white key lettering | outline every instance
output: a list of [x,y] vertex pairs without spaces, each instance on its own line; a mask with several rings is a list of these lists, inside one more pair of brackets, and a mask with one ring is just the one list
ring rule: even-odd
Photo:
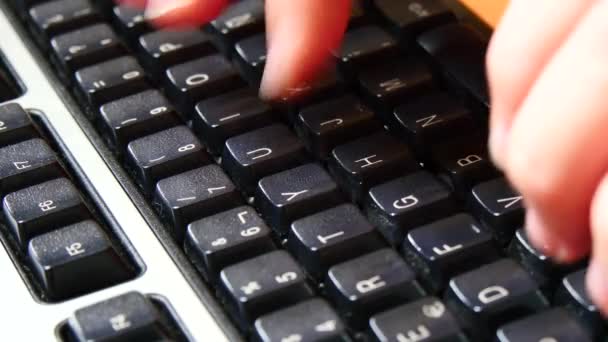
[[261,148],[245,153],[249,156],[254,156],[250,159],[254,160],[258,159],[263,158],[271,154],[272,154],[273,151],[269,148]]
[[109,322],[111,326],[114,331],[119,331],[124,330],[130,327],[131,327],[132,323],[128,320],[126,315],[124,314],[121,314],[114,316],[109,319]]
[[294,334],[290,335],[281,339],[281,342],[301,342],[302,340],[302,336],[298,334]]
[[164,43],[159,46],[159,50],[161,53],[165,53],[177,50],[183,47],[183,45],[182,44]]
[[418,120],[416,120],[416,123],[422,123],[421,127],[422,126],[424,128],[440,123],[444,121],[443,119],[437,119],[438,116],[436,115],[432,115]]
[[433,318],[439,318],[443,316],[446,310],[444,304],[438,301],[435,302],[431,304],[425,305],[422,308],[422,312],[426,317]]
[[477,155],[470,155],[466,157],[458,160],[457,163],[459,166],[464,167],[477,163],[483,160],[483,158]]
[[46,200],[46,201],[39,203],[38,202],[38,207],[40,208],[42,212],[46,212],[57,208],[52,200]]
[[65,249],[70,256],[75,256],[84,253],[85,251],[81,243],[77,242],[74,243],[67,247],[65,247]]
[[482,303],[487,304],[494,302],[503,298],[507,297],[509,294],[508,290],[500,286],[492,286],[483,290],[478,294],[478,298]]
[[235,114],[220,118],[219,121],[222,122],[230,120],[236,118],[240,117],[241,114],[239,113],[237,113]]
[[393,208],[401,210],[406,209],[415,206],[419,203],[419,199],[413,195],[409,195],[409,196],[401,198],[402,199],[396,200],[393,204]]
[[404,87],[408,85],[407,84],[401,80],[396,78],[384,82],[379,85],[385,92],[391,92]]
[[251,281],[246,285],[242,287],[241,286],[241,291],[246,295],[250,295],[262,289],[259,283],[255,281]]
[[284,283],[298,279],[297,278],[297,274],[294,272],[286,272],[281,275],[276,276],[275,279],[276,282],[281,284]]
[[445,244],[441,247],[443,248],[434,247],[433,250],[434,253],[440,256],[443,255],[447,254],[460,249],[464,246],[460,244],[459,245],[451,246]]
[[244,237],[249,237],[258,234],[261,230],[261,228],[256,226],[255,227],[251,227],[247,229],[240,232],[240,235]]
[[210,244],[214,247],[222,246],[226,244],[227,243],[227,239],[225,238],[219,238],[215,240]]
[[337,322],[334,320],[329,320],[327,321],[322,323],[315,326],[315,331],[320,332],[332,332],[336,330]]
[[380,159],[374,161],[373,159],[377,157],[377,155],[372,155],[355,161],[355,163],[364,163],[361,167],[361,169],[369,167],[373,165],[378,164],[384,162],[384,160]]
[[223,187],[208,188],[207,190],[211,196],[214,192],[224,190],[226,189],[226,186],[221,186]]
[[73,45],[75,46],[71,46],[68,48],[68,52],[73,55],[78,53],[83,50],[87,48],[87,46],[85,45]]
[[210,77],[206,74],[194,74],[196,75],[189,76],[186,80],[186,84],[190,86],[194,86],[203,84],[209,81]]
[[431,335],[430,330],[429,332],[428,328],[423,325],[419,325],[416,329],[417,330],[411,330],[406,333],[407,334],[401,334],[401,333],[396,335],[396,338],[398,342],[417,342],[422,341],[430,337]]
[[225,23],[227,27],[232,29],[240,27],[247,24],[253,20],[253,17],[251,13],[246,13],[239,16],[234,17],[229,20]]
[[320,123],[321,128],[322,127],[327,125],[334,124],[337,126],[339,126],[343,124],[344,120],[340,118],[337,118],[330,120]]
[[344,235],[344,231],[340,231],[326,236],[317,235],[317,239],[323,244],[327,244],[328,241],[334,238]]
[[123,74],[122,78],[125,80],[130,80],[138,77],[142,74],[138,71],[131,71],[124,74]]
[[364,294],[382,287],[386,286],[386,282],[382,280],[380,276],[374,276],[374,277],[364,280],[357,282],[356,287],[357,291],[362,294]]
[[514,197],[506,198],[499,199],[498,198],[497,203],[502,204],[504,204],[504,208],[507,209],[520,202],[523,198],[523,196],[518,196]]
[[21,161],[19,162],[14,162],[13,164],[17,170],[21,170],[26,169],[32,167],[32,166],[29,161]]
[[308,192],[310,190],[304,190],[297,192],[293,192],[281,193],[282,196],[287,197],[287,202],[289,202],[291,201],[300,195],[301,195]]
[[238,212],[237,216],[239,220],[242,224],[246,224],[247,220],[246,222],[245,216],[249,214],[248,211]]

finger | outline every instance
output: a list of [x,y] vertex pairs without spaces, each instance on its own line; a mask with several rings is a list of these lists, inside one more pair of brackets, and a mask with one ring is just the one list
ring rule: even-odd
[[553,244],[546,253],[562,261],[571,261],[585,254],[590,244],[589,220],[591,199],[608,165],[608,151],[605,147],[605,135],[608,128],[608,107],[605,102],[608,89],[608,66],[605,62],[608,57],[608,50],[603,39],[608,32],[608,22],[604,19],[608,9],[608,1],[598,1],[592,8],[542,72],[513,122],[512,131],[506,149],[506,172],[513,183],[524,196],[533,218],[528,223],[529,234],[538,246],[543,239],[549,239]]
[[603,313],[608,316],[608,173],[597,189],[592,206],[592,217],[593,255],[590,267],[588,271],[587,285],[589,293],[594,302]]
[[229,0],[148,0],[146,8],[146,18],[152,22],[157,26],[161,27],[174,26],[197,26],[209,22],[218,15],[228,4]]
[[331,51],[335,50],[339,45],[346,29],[350,13],[350,0],[266,0],[266,8],[268,51],[268,57],[260,92],[263,97],[275,99],[285,98],[294,95],[290,90],[298,88],[310,81],[326,66],[331,56]]
[[[594,0],[561,1],[549,0],[515,0],[511,4],[495,33],[488,52],[488,73],[491,89],[492,107],[490,144],[492,155],[498,165],[502,166],[504,142],[507,138],[510,125],[514,115],[534,82],[542,70],[544,65],[552,56],[575,26]],[[549,22],[541,18],[551,18]]]

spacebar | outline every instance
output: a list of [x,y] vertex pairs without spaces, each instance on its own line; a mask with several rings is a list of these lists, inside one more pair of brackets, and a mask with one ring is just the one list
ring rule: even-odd
[[487,48],[487,41],[471,27],[463,24],[450,24],[433,30],[421,35],[418,39],[418,43],[431,57],[438,66],[439,69],[452,81],[456,82],[459,86],[463,87],[478,101],[489,107],[488,89],[485,68],[485,52]]

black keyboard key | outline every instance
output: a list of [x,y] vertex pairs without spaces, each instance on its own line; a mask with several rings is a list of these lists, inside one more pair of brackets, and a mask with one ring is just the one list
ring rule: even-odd
[[297,304],[293,306],[261,317],[255,323],[255,330],[257,339],[261,342],[290,341],[346,341],[350,340],[347,334],[346,328],[343,324],[340,318],[328,304],[323,299],[312,299]]
[[587,270],[583,269],[570,274],[563,279],[559,288],[555,296],[555,303],[566,307],[578,317],[579,321],[585,325],[588,330],[593,334],[596,339],[604,336],[608,333],[608,329],[604,319],[596,306],[591,300],[587,292],[586,283],[586,278]]
[[0,149],[0,198],[9,193],[25,187],[63,176],[63,170],[58,162],[54,153],[44,140],[38,139],[32,139]]
[[169,68],[167,71],[167,90],[171,97],[177,102],[179,107],[184,114],[190,114],[194,111],[194,107],[197,102],[212,96],[218,95],[227,91],[236,89],[245,83],[230,62],[220,55],[212,55]]
[[54,229],[84,220],[90,216],[88,211],[78,191],[68,179],[60,178],[26,188],[7,195],[3,202],[3,210],[9,226],[14,236],[21,245],[25,246],[32,237],[48,232]]
[[438,66],[440,71],[452,82],[460,88],[466,89],[468,95],[472,96],[476,101],[488,107],[489,103],[489,98],[485,70],[485,62],[487,45],[487,41],[473,28],[464,24],[452,24],[443,26],[421,35],[418,39],[418,43],[433,59]]
[[134,41],[142,35],[152,29],[148,24],[145,18],[144,8],[140,8],[135,6],[125,5],[118,5],[113,8],[112,18],[115,25],[119,32],[129,40]]
[[417,270],[426,286],[436,292],[443,289],[447,284],[448,280],[452,277],[498,259],[499,256],[491,234],[481,229],[479,225],[473,218],[466,214],[460,214],[429,224],[411,231],[404,242],[403,249],[407,259]]
[[235,60],[241,72],[250,84],[257,85],[261,80],[267,56],[266,36],[262,33],[240,41],[235,46]]
[[348,193],[353,200],[360,201],[364,198],[366,192],[372,187],[388,180],[413,172],[419,168],[408,147],[387,133],[383,132],[374,135],[362,138],[335,148],[328,162],[330,170],[344,191]]
[[420,33],[439,26],[456,18],[448,7],[440,0],[404,0],[400,1],[386,0],[373,0],[375,7],[389,26],[393,33],[403,40],[407,40],[413,38]]
[[158,180],[205,165],[210,163],[210,158],[199,141],[187,127],[183,126],[178,126],[133,141],[128,145],[127,160],[128,165],[135,174],[137,180],[144,190],[151,193]]
[[391,249],[382,249],[377,251],[337,265],[330,268],[326,284],[329,296],[341,312],[348,317],[352,325],[360,328],[364,326],[372,315],[402,303],[407,302],[422,296],[424,292],[416,280],[415,274],[400,256]]
[[298,264],[284,251],[274,251],[225,268],[221,273],[221,280],[229,302],[240,323],[252,323],[257,318],[262,315],[290,305],[311,297],[313,293],[306,281],[305,275]]
[[162,93],[157,90],[149,90],[103,105],[100,110],[101,120],[101,125],[112,146],[117,152],[122,153],[128,144],[133,140],[182,124],[178,114]]
[[24,111],[22,107],[16,104],[8,104],[0,106],[0,147],[6,146],[37,137],[38,134],[28,113]]
[[489,338],[497,328],[505,323],[542,310],[546,308],[548,303],[539,291],[538,286],[527,272],[512,260],[503,259],[454,278],[450,281],[449,289],[446,294],[446,301],[469,334],[477,340]]
[[371,61],[376,62],[381,58],[386,57],[395,56],[397,52],[397,43],[387,32],[376,26],[366,26],[360,28],[354,29],[347,32],[337,56],[345,68],[346,72],[355,70],[356,67]]
[[260,179],[271,174],[300,165],[307,160],[306,152],[302,143],[283,125],[274,124],[242,135],[227,139],[223,153],[222,164],[235,183],[243,190],[248,193],[252,193]]
[[198,103],[196,106],[196,113],[193,119],[193,128],[196,134],[204,139],[206,144],[214,154],[221,154],[225,141],[229,138],[260,128],[270,125],[277,120],[275,113],[271,107],[260,100],[255,91],[248,88],[244,88],[239,90],[208,99]]
[[377,226],[387,240],[394,246],[398,246],[402,243],[406,233],[411,229],[447,216],[456,212],[457,206],[450,189],[428,172],[420,171],[407,176],[396,179],[372,188],[366,198],[365,207],[366,212],[372,223]]
[[334,67],[331,67],[316,78],[303,85],[289,89],[291,98],[287,99],[281,99],[288,102],[289,116],[290,121],[294,121],[295,117],[303,107],[311,105],[318,102],[338,97],[344,94],[345,88]]
[[471,193],[470,200],[473,212],[481,221],[484,225],[492,230],[498,240],[504,245],[510,241],[516,229],[523,226],[524,222],[525,210],[523,206],[523,197],[514,191],[505,178],[500,178],[485,182],[474,187]]
[[564,308],[557,308],[505,325],[498,330],[496,336],[498,342],[553,342],[557,341],[562,342],[592,342],[591,338],[578,321],[576,321]]
[[218,165],[209,165],[177,175],[159,181],[156,187],[155,200],[160,206],[160,215],[173,226],[173,235],[178,241],[182,241],[187,225],[195,220],[238,206],[242,201],[240,196],[233,184]]
[[469,195],[471,188],[482,182],[498,177],[498,173],[492,164],[488,156],[486,144],[482,139],[468,138],[464,138],[444,143],[433,148],[430,158],[430,164],[456,191],[459,196],[466,199]]
[[412,98],[432,89],[433,85],[433,77],[430,68],[418,59],[401,59],[386,61],[380,63],[374,64],[362,69],[359,73],[358,80],[359,86],[365,99],[381,114],[388,116],[392,111],[394,107],[412,100]]
[[88,103],[96,109],[101,105],[135,93],[141,92],[149,87],[146,80],[145,72],[133,57],[128,56],[115,59],[78,70],[75,75],[77,86]]
[[296,129],[304,141],[308,149],[318,158],[323,159],[327,159],[334,148],[339,145],[369,134],[380,129],[381,125],[375,119],[374,113],[369,109],[363,105],[354,96],[345,96],[336,99],[317,104],[303,109],[299,114],[296,121]]
[[112,246],[110,241],[100,227],[93,221],[84,221],[79,223],[33,238],[28,247],[28,253],[34,272],[43,285],[46,295],[52,300],[61,300],[114,285],[127,279],[132,274]]
[[208,55],[215,51],[210,39],[205,33],[198,29],[183,29],[181,30],[161,30],[149,33],[144,35],[139,38],[139,47],[141,52],[143,65],[157,74],[164,72],[165,69],[171,66]]
[[282,235],[286,235],[290,225],[294,220],[340,204],[344,201],[343,197],[337,185],[322,167],[316,164],[307,164],[263,178],[259,181],[255,197],[256,205],[264,218],[276,232]]
[[374,316],[370,320],[370,328],[374,341],[383,342],[414,342],[418,341],[433,342],[462,342],[469,341],[461,330],[455,318],[442,302],[436,298],[432,297],[428,297],[412,303],[403,305],[398,307]]
[[287,246],[292,253],[313,277],[322,278],[331,266],[379,249],[386,245],[380,236],[360,212],[358,208],[351,204],[344,204],[298,220],[293,223],[287,239]]
[[34,26],[38,33],[42,35],[42,38],[49,38],[57,34],[76,29],[100,20],[100,15],[89,0],[59,0],[42,3],[30,9],[30,17],[34,24]]
[[79,309],[68,321],[69,327],[78,342],[99,341],[169,341],[173,340],[160,312],[150,300],[139,293],[131,292]]
[[569,264],[560,265],[553,261],[533,246],[529,241],[524,230],[519,228],[509,246],[509,251],[512,257],[518,261],[524,268],[525,267],[544,291],[551,293],[559,286],[561,279],[581,266],[581,263]]
[[51,44],[53,52],[60,65],[63,67],[66,73],[70,74],[81,68],[88,66],[121,56],[126,52],[124,47],[111,28],[106,24],[97,24],[63,34],[56,37],[51,40]]
[[456,137],[469,135],[477,130],[471,114],[470,110],[453,97],[445,93],[435,93],[435,94],[424,96],[396,108],[394,114],[396,121],[395,130],[407,139],[408,142],[414,149],[419,156],[426,156],[430,151],[432,146],[436,145],[442,142],[448,141]]
[[210,27],[211,31],[217,36],[220,44],[225,54],[229,53],[233,43],[246,37],[263,31],[265,27],[264,8],[264,2],[261,0],[245,0],[234,3],[224,11],[221,15],[211,22]]
[[185,251],[200,272],[209,280],[214,280],[225,267],[265,253],[270,252],[276,249],[271,236],[271,231],[252,207],[242,206],[193,222],[188,227],[185,242]]

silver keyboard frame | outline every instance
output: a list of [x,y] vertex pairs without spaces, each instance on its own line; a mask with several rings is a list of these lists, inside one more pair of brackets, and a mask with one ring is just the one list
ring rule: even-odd
[[30,39],[16,27],[14,15],[8,12],[4,0],[0,0],[0,51],[25,90],[24,95],[13,101],[32,111],[42,113],[54,132],[62,138],[61,144],[66,148],[69,160],[77,161],[77,165],[73,165],[84,177],[89,187],[95,191],[91,196],[101,201],[106,212],[112,213],[111,219],[123,230],[115,232],[139,262],[143,270],[142,274],[134,280],[106,289],[56,304],[41,303],[29,290],[5,248],[0,248],[0,341],[58,341],[58,326],[78,309],[130,291],[137,291],[145,294],[158,296],[170,305],[169,309],[188,338],[194,341],[234,341],[240,338],[210,294],[199,286],[193,287],[186,273],[181,271],[142,215],[96,147],[75,118],[82,115],[65,91],[41,60],[38,50],[29,44]]

